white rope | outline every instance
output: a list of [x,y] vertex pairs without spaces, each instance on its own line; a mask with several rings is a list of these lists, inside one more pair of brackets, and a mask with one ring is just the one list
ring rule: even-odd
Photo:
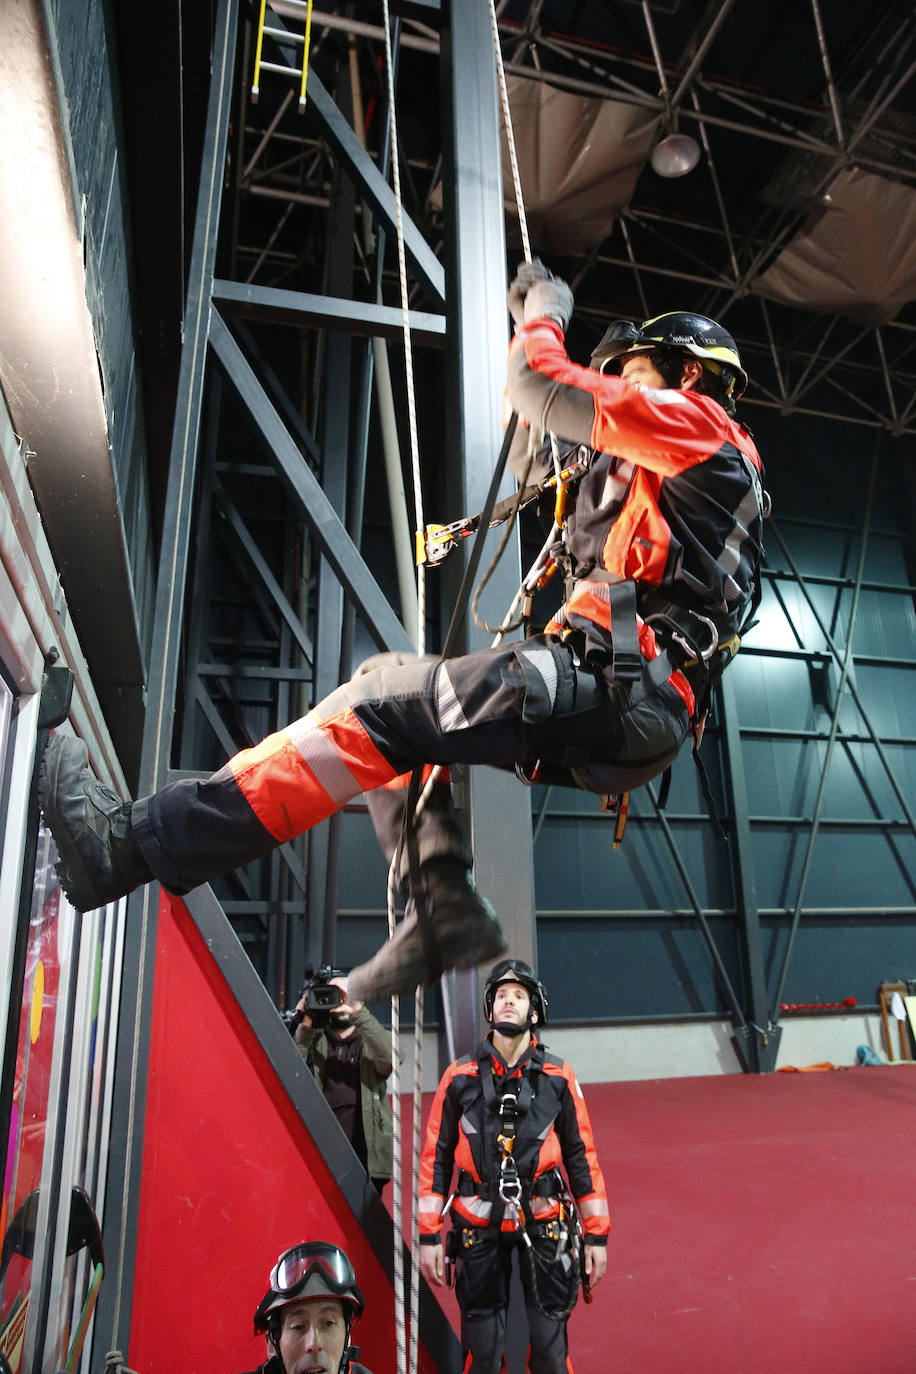
[[[422,1087],[423,987],[418,985],[415,994],[413,1124],[413,1149],[411,1179],[411,1265],[409,1351],[407,1347],[405,1328],[402,1220],[402,1185],[403,1159],[400,1104],[399,997],[392,996],[393,1085],[395,1102],[393,1142],[394,1208],[394,1292],[398,1374],[417,1374],[419,1327],[419,1170]],[[395,204],[399,279],[403,328],[408,414],[416,529],[424,529],[412,348],[403,223],[393,61],[388,0],[383,3],[393,193]],[[426,597],[425,569],[419,564],[417,572],[417,654],[425,653]],[[388,892],[389,938],[395,930],[396,854],[389,871]]]
[[[401,193],[398,140],[395,104],[395,89],[388,0],[383,0],[391,153],[392,180],[396,214],[396,232],[405,359],[407,400],[416,525],[421,531],[424,527],[413,366]],[[418,605],[417,650],[421,656],[425,651],[425,579],[424,570],[421,564],[418,568]]]
[[530,243],[519,170],[503,60],[494,0],[489,0],[489,8],[491,27],[493,38],[501,107],[509,157],[524,257],[527,262],[531,261]]
[[[393,1168],[394,1292],[398,1374],[416,1374],[418,1358],[419,1314],[419,1169],[421,1146],[422,1051],[424,991],[421,985],[415,991],[413,1150],[411,1182],[411,1253],[414,1257],[411,1271],[409,1352],[405,1329],[402,1194],[403,1149],[400,1103],[400,998],[392,996],[393,1090]],[[405,253],[395,99],[395,87],[388,0],[383,2],[392,175],[405,358],[408,414],[416,525],[417,530],[425,529],[423,509]],[[531,262],[531,252],[494,2],[488,0],[502,110],[525,260]],[[418,565],[417,654],[425,653],[426,599],[425,568]],[[548,548],[557,525],[521,586],[503,623],[507,625],[525,591],[533,587],[547,559]],[[398,855],[394,857],[388,875],[388,910],[389,938],[394,934]],[[434,767],[415,808],[415,816],[419,816],[442,769]],[[498,645],[504,631],[500,631],[493,645]]]

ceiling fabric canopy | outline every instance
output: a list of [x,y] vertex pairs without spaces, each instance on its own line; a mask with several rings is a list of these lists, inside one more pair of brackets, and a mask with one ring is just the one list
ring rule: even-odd
[[824,198],[824,213],[797,235],[768,270],[751,284],[751,291],[767,299],[813,311],[843,314],[864,325],[875,326],[891,321],[905,305],[916,298],[916,191],[910,187],[855,168],[839,173]]
[[[660,134],[662,119],[655,113],[635,105],[575,95],[542,82],[509,75],[507,85],[524,203],[532,245],[538,252],[562,254],[589,252],[611,233],[616,216],[629,204],[638,178]],[[503,140],[503,176],[509,243],[517,246],[521,243],[508,150]]]

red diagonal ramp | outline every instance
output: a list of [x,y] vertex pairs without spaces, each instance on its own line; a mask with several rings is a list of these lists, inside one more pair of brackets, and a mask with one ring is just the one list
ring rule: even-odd
[[[396,1374],[391,1220],[356,1159],[212,893],[204,887],[182,901],[163,894],[159,912],[130,1349],[130,1366],[147,1374],[173,1374],[178,1367],[192,1374],[226,1374],[253,1369],[264,1357],[264,1343],[253,1336],[251,1318],[278,1253],[302,1239],[327,1239],[342,1244],[352,1259],[367,1302],[366,1316],[353,1335],[372,1374]],[[427,1374],[461,1369],[458,1343],[435,1301],[422,1293],[420,1369]]]

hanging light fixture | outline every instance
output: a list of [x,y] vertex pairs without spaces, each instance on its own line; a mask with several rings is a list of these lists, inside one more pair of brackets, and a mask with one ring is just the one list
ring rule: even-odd
[[658,142],[651,155],[651,166],[658,175],[667,178],[677,178],[685,175],[694,169],[700,159],[700,148],[695,139],[678,131],[676,113],[671,121],[667,135]]

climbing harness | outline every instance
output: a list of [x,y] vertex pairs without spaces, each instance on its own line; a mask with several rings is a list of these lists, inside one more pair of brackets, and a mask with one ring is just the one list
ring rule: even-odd
[[[550,1169],[536,1179],[522,1177],[515,1150],[520,1125],[536,1098],[544,1061],[544,1051],[539,1045],[520,1072],[505,1077],[498,1089],[490,1056],[482,1056],[477,1064],[485,1107],[496,1116],[495,1146],[499,1172],[491,1182],[480,1182],[467,1172],[460,1172],[456,1192],[448,1201],[443,1213],[450,1209],[454,1196],[475,1197],[490,1205],[486,1226],[454,1226],[447,1247],[453,1258],[481,1242],[485,1234],[495,1231],[503,1236],[516,1238],[528,1268],[531,1294],[538,1311],[552,1320],[564,1320],[574,1308],[581,1281],[586,1302],[591,1300],[584,1268],[584,1228],[565,1179],[559,1168]],[[534,1238],[550,1240],[554,1247],[550,1262],[559,1264],[569,1279],[567,1301],[562,1308],[548,1308],[541,1298]],[[557,1216],[545,1221],[537,1220],[531,1203],[538,1197],[557,1201]]]

